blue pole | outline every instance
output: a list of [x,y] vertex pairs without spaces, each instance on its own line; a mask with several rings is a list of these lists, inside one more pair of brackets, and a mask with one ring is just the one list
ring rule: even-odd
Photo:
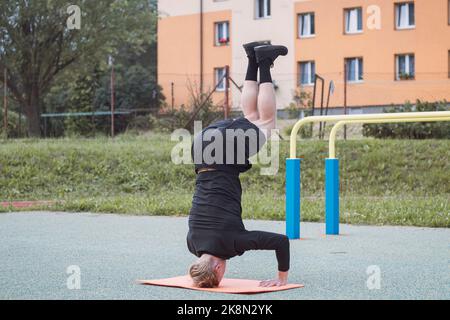
[[286,234],[289,239],[300,239],[300,159],[287,159],[286,162]]
[[329,235],[339,235],[339,159],[326,159],[325,162],[325,212],[326,234]]

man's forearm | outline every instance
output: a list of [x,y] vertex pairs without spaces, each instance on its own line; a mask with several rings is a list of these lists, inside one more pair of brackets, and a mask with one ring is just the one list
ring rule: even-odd
[[290,264],[289,240],[286,236],[279,234],[261,231],[250,231],[244,233],[237,238],[235,242],[235,245],[238,252],[244,252],[248,250],[275,250],[278,263],[278,271],[285,272],[289,270]]
[[278,263],[278,271],[281,272],[286,272],[289,270],[290,266],[290,254],[289,241],[287,238],[283,238],[283,240],[280,240],[280,242],[277,249],[276,250],[276,255]]

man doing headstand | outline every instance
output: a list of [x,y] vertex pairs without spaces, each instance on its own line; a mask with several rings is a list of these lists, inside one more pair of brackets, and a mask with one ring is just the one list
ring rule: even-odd
[[[251,168],[249,158],[258,152],[276,125],[276,105],[274,89],[270,70],[278,56],[285,56],[288,52],[287,47],[270,45],[266,42],[254,42],[243,45],[248,57],[248,67],[242,93],[241,103],[244,117],[220,121],[207,127],[194,140],[192,151],[195,165],[196,177],[196,186],[189,217],[189,231],[187,235],[187,245],[190,252],[199,258],[190,266],[189,273],[196,287],[217,287],[224,276],[227,260],[240,255],[249,250],[275,250],[278,263],[278,275],[276,279],[261,282],[259,286],[282,286],[287,284],[290,257],[289,250],[289,241],[287,237],[279,234],[260,231],[246,231],[242,219],[241,196],[242,192],[239,175]],[[205,160],[203,152],[214,142],[223,147],[223,150],[215,150],[214,157],[215,161]],[[223,139],[215,141],[212,137],[218,138],[218,133]],[[257,82],[258,68],[260,75],[260,83]],[[243,139],[246,143],[237,143]]]

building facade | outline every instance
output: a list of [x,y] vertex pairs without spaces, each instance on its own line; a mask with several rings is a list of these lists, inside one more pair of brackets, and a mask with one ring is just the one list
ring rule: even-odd
[[[192,90],[207,92],[216,88],[212,95],[215,102],[221,105],[225,98],[225,81],[220,81],[228,65],[231,79],[238,85],[242,85],[245,76],[247,59],[241,44],[258,40],[269,40],[274,44],[282,44],[288,47],[290,55],[279,59],[273,72],[278,108],[283,109],[293,102],[295,93],[305,90],[311,97],[315,81],[322,79],[324,86],[323,103],[338,111],[345,105],[353,112],[362,112],[418,99],[426,101],[450,100],[450,0],[422,0],[406,1],[384,0],[184,0],[159,0],[160,19],[158,25],[158,80],[169,103],[176,107],[188,104]],[[239,108],[240,90],[230,82],[230,100],[233,108]],[[317,81],[316,108],[322,103],[322,81]]]

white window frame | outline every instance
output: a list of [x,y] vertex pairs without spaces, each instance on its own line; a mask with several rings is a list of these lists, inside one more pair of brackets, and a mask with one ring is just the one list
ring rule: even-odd
[[[314,85],[314,78],[315,74],[312,73],[312,66],[314,63],[314,71],[315,69],[315,61],[311,60],[312,61],[300,61],[299,64],[299,82],[300,86],[310,86]],[[304,83],[302,83],[302,65],[307,65],[309,70],[309,77],[308,82]]]
[[[413,80],[415,79],[415,55],[413,54],[397,54],[396,57],[396,81],[404,81]],[[399,61],[400,57],[405,57],[405,75],[412,76],[412,78],[406,79],[401,79],[400,74],[400,65]],[[412,56],[414,59],[414,73],[412,74],[411,75],[410,64],[410,60]]]
[[[362,64],[362,68],[364,65],[364,61],[362,57],[353,57],[351,58],[345,58],[345,59],[344,63],[347,64],[347,73],[345,74],[346,80],[347,78],[347,83],[360,83],[364,82],[364,69],[361,75],[363,79],[359,79],[359,72]],[[355,60],[359,63],[356,63],[356,66],[354,72],[354,78],[357,80],[349,80],[348,77],[348,64],[351,60]]]
[[[224,67],[219,67],[214,69],[214,85],[216,86],[221,78],[226,72],[226,68]],[[216,91],[222,92],[225,91],[226,84],[225,83],[225,77],[220,84],[221,85],[217,86]]]
[[[361,7],[358,7],[354,8],[348,8],[344,9],[344,33],[347,34],[359,34],[363,32],[363,14],[362,9]],[[354,22],[356,26],[354,30],[350,30],[349,26],[350,24],[349,19],[350,21],[351,17],[355,17],[356,15],[356,21]],[[358,18],[361,17],[361,22],[360,24]],[[361,25],[361,29],[358,29],[359,25]],[[361,14],[358,13],[361,12]]]
[[[230,26],[229,21],[224,21],[220,22],[216,22],[215,25],[215,46],[219,46],[228,45],[230,41],[230,34],[229,29],[230,31],[229,24]],[[221,25],[223,26],[222,31],[222,35],[219,35],[219,26]],[[220,38],[221,39],[224,38],[228,41],[224,42],[220,42]]]
[[[309,12],[307,13],[300,13],[298,16],[298,38],[308,38],[315,37],[315,29],[313,33],[312,31],[312,24],[313,18],[315,23],[315,13],[313,12]],[[310,25],[305,28],[309,33],[302,34],[305,30],[303,28],[303,23],[305,19],[309,24]]]
[[[259,15],[260,9],[260,0],[255,0],[255,19],[267,19],[271,17],[272,9],[271,4],[271,0],[262,0],[263,2],[264,7],[263,10],[263,15],[261,16]],[[270,8],[270,10],[267,9]]]
[[[395,25],[397,30],[402,30],[413,29],[416,27],[415,22],[415,3],[413,2],[402,2],[400,3],[396,3],[395,6]],[[414,16],[414,24],[411,24],[411,22],[409,18],[409,12],[410,4],[414,4],[414,10],[413,14]],[[404,13],[408,20],[408,24],[404,24],[402,23],[401,25],[398,23],[402,22],[401,18],[401,12],[403,6],[405,11],[405,13]]]

